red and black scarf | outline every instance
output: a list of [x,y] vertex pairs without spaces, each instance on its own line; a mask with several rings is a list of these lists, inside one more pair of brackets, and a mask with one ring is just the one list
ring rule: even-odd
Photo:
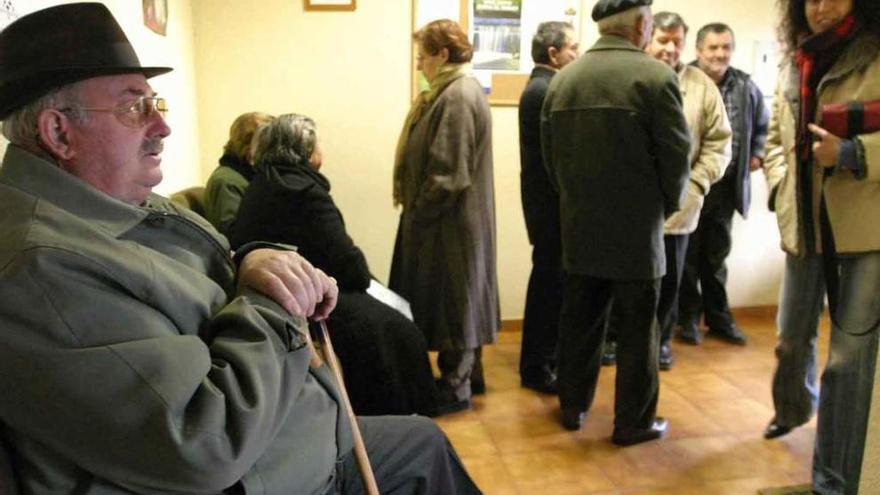
[[810,162],[812,155],[812,135],[806,126],[813,121],[816,112],[817,100],[816,92],[820,81],[832,67],[850,41],[858,34],[860,26],[853,15],[849,15],[834,28],[807,38],[802,41],[795,54],[795,58],[800,74],[800,114],[798,120],[798,127],[797,144],[801,163]]

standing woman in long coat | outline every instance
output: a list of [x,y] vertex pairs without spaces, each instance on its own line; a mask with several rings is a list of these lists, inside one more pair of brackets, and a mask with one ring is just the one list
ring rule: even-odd
[[491,123],[489,108],[478,82],[465,74],[474,49],[460,26],[451,20],[439,20],[429,23],[413,35],[418,49],[418,68],[430,84],[430,90],[421,93],[407,116],[397,148],[394,173],[394,204],[403,206],[391,270],[390,287],[410,301],[416,324],[425,334],[429,349],[439,351],[438,361],[441,377],[438,384],[443,402],[458,410],[469,407],[472,390],[478,394],[485,389],[481,363],[481,346],[494,341],[499,324]]

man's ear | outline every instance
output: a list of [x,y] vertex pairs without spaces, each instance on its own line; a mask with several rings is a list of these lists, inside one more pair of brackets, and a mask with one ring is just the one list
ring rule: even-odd
[[69,117],[62,112],[56,109],[45,109],[39,115],[37,119],[37,132],[39,145],[46,151],[59,161],[68,160],[72,158],[75,154],[72,147],[71,124]]
[[550,61],[550,65],[554,67],[558,67],[558,63],[556,58],[559,52],[559,51],[556,47],[550,46],[547,51],[548,53],[548,57]]

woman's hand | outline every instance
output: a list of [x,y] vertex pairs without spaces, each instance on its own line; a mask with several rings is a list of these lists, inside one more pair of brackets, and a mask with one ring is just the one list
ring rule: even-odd
[[835,166],[837,162],[841,139],[828,131],[812,123],[807,125],[809,130],[815,137],[812,147],[815,162],[820,166],[826,168],[830,168]]

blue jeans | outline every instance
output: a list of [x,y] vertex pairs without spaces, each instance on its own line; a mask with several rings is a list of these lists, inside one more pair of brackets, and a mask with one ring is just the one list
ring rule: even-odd
[[816,410],[818,402],[818,392],[816,384],[817,332],[826,290],[821,256],[815,255],[799,258],[787,253],[777,316],[778,342],[775,351],[778,361],[778,365],[773,377],[772,390],[775,413],[774,423],[792,428],[808,422]]
[[863,254],[839,256],[838,267],[840,282],[839,303],[832,316],[832,327],[829,357],[822,379],[813,467],[813,489],[823,495],[857,495],[877,358],[880,318],[880,251]]

